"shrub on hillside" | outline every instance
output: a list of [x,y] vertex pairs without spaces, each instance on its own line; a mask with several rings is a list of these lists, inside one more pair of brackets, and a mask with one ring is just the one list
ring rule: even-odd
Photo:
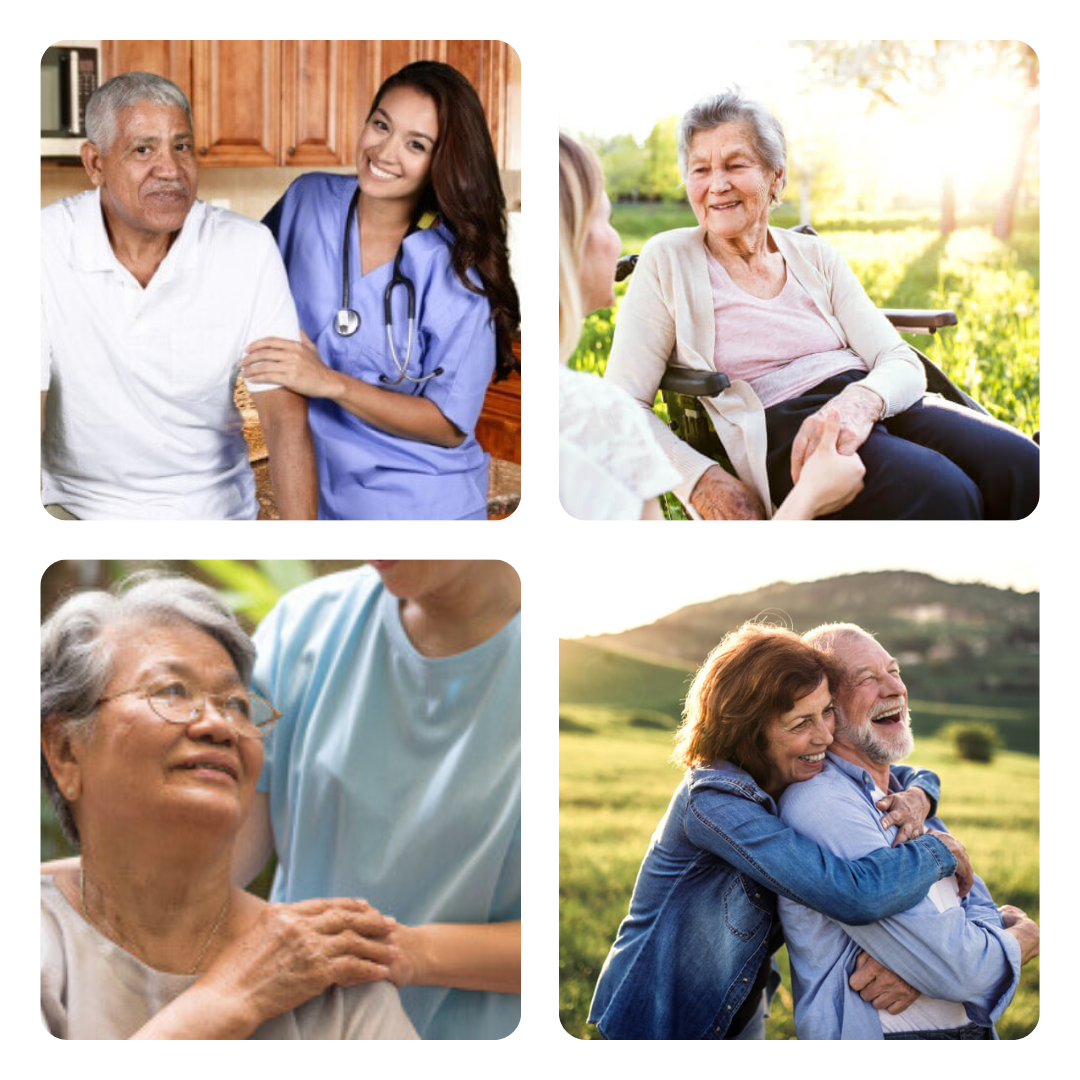
[[941,729],[940,736],[951,742],[961,759],[979,762],[990,762],[1001,745],[1001,739],[995,726],[988,723],[971,721],[951,724]]

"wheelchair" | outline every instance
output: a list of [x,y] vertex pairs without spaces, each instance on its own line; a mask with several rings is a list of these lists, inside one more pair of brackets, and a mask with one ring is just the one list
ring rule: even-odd
[[[668,366],[658,388],[668,414],[668,425],[682,440],[729,471],[734,471],[706,410],[700,404],[700,399],[720,396],[731,384],[726,374]],[[900,333],[933,335],[940,329],[957,325],[957,316],[953,310],[909,309],[880,309],[888,320]],[[926,375],[928,392],[985,415],[990,415],[986,409],[952,382],[932,360],[907,342],[922,362]],[[684,520],[689,516],[673,494],[660,497],[665,519]],[[639,256],[632,254],[619,259],[615,281],[623,281],[632,274]],[[799,225],[790,231],[811,235],[819,235],[810,225]]]

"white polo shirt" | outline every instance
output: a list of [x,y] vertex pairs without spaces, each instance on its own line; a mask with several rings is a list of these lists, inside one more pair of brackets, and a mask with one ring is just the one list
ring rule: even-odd
[[[233,392],[243,347],[266,335],[299,340],[298,323],[283,264],[270,232],[261,224],[196,200],[171,248],[145,290],[115,256],[105,229],[97,189],[62,200],[42,209],[42,299],[41,390],[49,390],[42,456],[43,503],[59,503],[79,518],[146,519],[253,519],[258,515],[254,481]],[[253,394],[273,387],[248,384]]]

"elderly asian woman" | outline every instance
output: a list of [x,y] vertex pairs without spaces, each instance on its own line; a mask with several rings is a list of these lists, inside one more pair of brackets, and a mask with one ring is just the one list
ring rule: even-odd
[[840,417],[840,452],[860,454],[867,471],[862,492],[832,517],[844,519],[1019,519],[1029,514],[1038,502],[1039,448],[1033,441],[1002,423],[928,395],[921,361],[873,304],[841,256],[822,239],[768,226],[769,208],[780,200],[786,177],[786,143],[780,123],[758,103],[727,90],[694,106],[682,119],[679,136],[679,164],[698,226],[661,233],[646,243],[621,309],[606,375],[650,410],[666,364],[724,372],[733,380],[731,389],[705,404],[739,478],[734,477],[684,443],[658,419],[649,422],[683,479],[676,492],[704,518],[768,517],[796,481],[830,410]]
[[[352,985],[369,979],[368,963],[351,958],[348,941],[358,933],[385,933],[385,919],[358,900],[271,906],[231,884],[234,841],[248,814],[263,761],[263,739],[278,715],[270,703],[247,690],[255,655],[252,643],[212,590],[185,578],[149,576],[118,592],[89,591],[69,598],[44,622],[41,643],[42,776],[68,838],[81,849],[81,860],[41,879],[42,952],[41,1009],[47,1030],[61,1038],[121,1039],[185,1037],[190,1010],[215,1008],[231,1016],[235,1036],[262,1039],[416,1038],[391,984]],[[322,922],[323,956],[298,965],[286,945],[299,925]],[[246,952],[242,979],[229,960]]]

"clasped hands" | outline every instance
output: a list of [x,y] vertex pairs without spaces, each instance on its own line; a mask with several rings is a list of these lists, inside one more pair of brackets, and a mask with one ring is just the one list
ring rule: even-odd
[[[792,446],[791,471],[795,486],[777,512],[776,518],[810,519],[834,512],[846,505],[861,491],[865,469],[856,451],[865,442],[880,413],[882,400],[874,391],[855,385],[846,389],[803,422]],[[710,520],[761,520],[765,515],[760,499],[741,482],[718,466],[710,466],[699,479],[690,497],[691,504],[703,518]]]
[[836,419],[839,429],[834,444],[837,454],[843,456],[853,455],[863,445],[880,415],[883,403],[882,399],[875,391],[854,383],[803,421],[792,445],[791,458],[791,474],[793,483],[797,485],[808,460],[821,443],[824,432],[832,417]]

